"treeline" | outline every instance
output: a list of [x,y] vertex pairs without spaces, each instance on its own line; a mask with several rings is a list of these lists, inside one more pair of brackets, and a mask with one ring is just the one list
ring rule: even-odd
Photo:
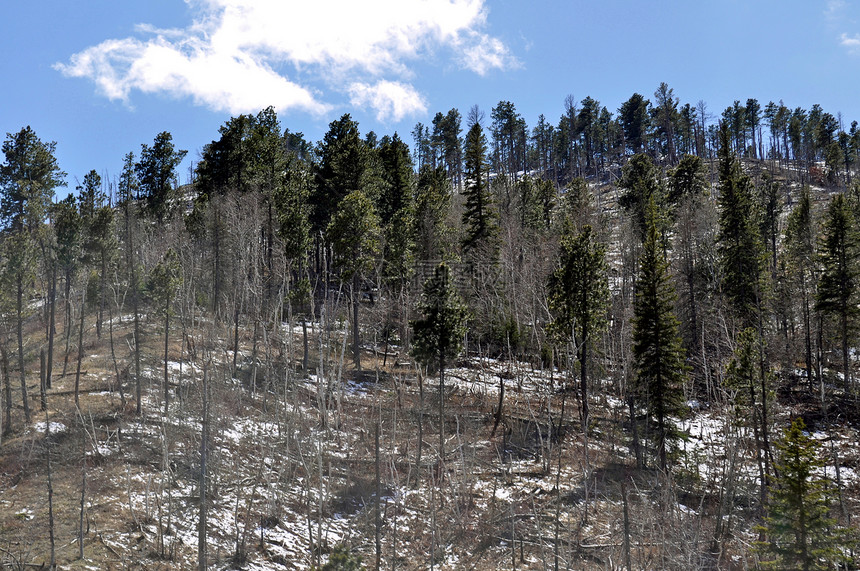
[[[731,148],[741,158],[774,160],[782,167],[796,169],[803,181],[849,184],[860,152],[860,132],[856,121],[845,127],[841,114],[833,115],[817,104],[808,109],[787,107],[782,101],[763,104],[756,99],[738,100],[718,114],[711,112],[704,101],[683,104],[666,83],[661,83],[651,99],[636,92],[614,113],[590,96],[578,101],[569,95],[564,102],[564,111],[555,124],[542,113],[533,127],[529,127],[512,102],[502,101],[492,108],[487,128],[492,140],[490,155],[492,171],[501,174],[531,173],[550,179],[562,187],[576,177],[592,178],[608,181],[613,173],[617,175],[626,158],[635,153],[647,153],[661,164],[674,165],[685,153],[713,160],[720,145],[719,124],[728,128]],[[463,181],[463,162],[462,115],[456,108],[445,113],[437,112],[430,125],[418,123],[412,131],[416,168],[443,166],[455,185]]]
[[[416,125],[414,153],[398,135],[364,134],[348,114],[333,122],[317,145],[282,127],[273,109],[229,119],[203,151],[192,185],[178,187],[175,172],[184,155],[166,131],[126,159],[119,179],[109,186],[92,170],[70,197],[54,203],[54,191],[65,183],[51,143],[42,142],[29,127],[6,137],[1,175],[4,432],[12,431],[12,371],[17,370],[26,422],[30,421],[27,373],[33,349],[23,342],[29,316],[41,316],[47,360],[41,385],[41,406],[62,355],[64,375],[70,359],[80,367],[87,314],[101,337],[116,315],[134,322],[134,337],[116,370],[118,389],[133,383],[137,414],[141,414],[141,319],[158,324],[164,336],[164,407],[171,397],[167,363],[168,338],[209,319],[220,326],[237,371],[241,338],[251,339],[250,382],[267,390],[310,369],[329,381],[342,375],[344,345],[338,346],[337,328],[348,322],[352,363],[360,371],[370,350],[387,358],[393,346],[404,359],[418,330],[415,359],[442,372],[462,351],[524,361],[561,372],[561,389],[575,390],[581,430],[590,431],[593,392],[617,394],[628,405],[631,446],[637,465],[672,470],[679,436],[675,421],[694,399],[726,405],[753,434],[759,485],[758,512],[763,518],[788,473],[772,441],[778,433],[773,411],[778,394],[799,394],[816,405],[827,423],[857,391],[850,354],[858,321],[858,244],[855,220],[860,213],[860,187],[851,183],[858,150],[857,122],[847,132],[821,108],[789,111],[783,104],[736,103],[713,125],[703,103],[681,106],[668,85],[660,84],[653,104],[636,93],[614,115],[591,98],[568,104],[556,128],[541,117],[531,132],[511,103],[502,102],[486,117],[476,106],[467,113],[464,137],[458,110],[436,115],[431,128]],[[720,505],[713,547],[717,553],[731,535],[733,504]],[[776,536],[793,512],[762,520]],[[293,346],[295,324],[302,326],[302,347]],[[810,190],[809,181],[831,183],[829,190]],[[741,474],[736,472],[724,486],[739,486]],[[65,322],[57,339],[57,314]]]

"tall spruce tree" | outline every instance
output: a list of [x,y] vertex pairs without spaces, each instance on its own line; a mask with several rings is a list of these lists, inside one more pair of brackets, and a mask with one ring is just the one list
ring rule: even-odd
[[662,470],[667,470],[667,445],[677,435],[670,417],[681,412],[682,408],[683,383],[687,369],[684,352],[679,334],[679,324],[674,312],[675,292],[669,272],[669,264],[659,236],[655,200],[651,196],[646,209],[647,231],[640,262],[640,273],[636,283],[636,298],[634,306],[633,335],[633,351],[639,397],[657,424],[657,443],[659,463]]
[[841,342],[842,366],[845,386],[850,387],[850,368],[849,353],[850,335],[854,331],[860,311],[858,307],[858,255],[860,246],[853,216],[843,194],[838,194],[831,200],[824,225],[824,230],[819,247],[819,260],[821,267],[816,303],[816,309],[837,320],[837,336]]
[[735,316],[740,321],[742,328],[759,326],[763,288],[764,251],[757,223],[750,179],[742,172],[740,163],[732,151],[728,126],[724,123],[720,127],[719,170],[719,231],[717,239],[718,251],[723,272],[722,289],[728,300]]
[[465,186],[464,190],[465,206],[462,218],[465,229],[463,244],[464,253],[485,260],[495,260],[498,254],[498,215],[494,207],[489,187],[489,175],[487,163],[487,143],[480,121],[474,117],[465,140],[464,151],[465,166],[464,170]]
[[548,326],[550,334],[557,342],[572,347],[579,365],[580,377],[580,399],[581,421],[583,431],[587,429],[589,419],[588,384],[589,359],[594,339],[605,325],[609,301],[608,268],[605,256],[605,245],[596,239],[590,225],[586,225],[578,232],[568,230],[561,240],[560,264],[551,276],[549,282],[549,305],[552,321]]
[[783,438],[775,444],[778,451],[777,470],[769,510],[763,527],[768,541],[758,543],[757,548],[764,558],[763,566],[767,569],[807,571],[852,568],[838,566],[846,563],[847,537],[843,529],[838,527],[836,519],[830,516],[834,490],[832,485],[821,473],[825,464],[819,453],[819,444],[809,435],[802,418],[796,418],[784,431]]

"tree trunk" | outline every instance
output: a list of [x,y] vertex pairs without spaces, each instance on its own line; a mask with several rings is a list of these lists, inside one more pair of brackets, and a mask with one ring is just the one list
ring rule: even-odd
[[99,309],[96,324],[97,339],[101,339],[103,319],[105,304],[106,278],[107,270],[107,260],[105,251],[102,248],[101,257],[101,269],[99,291]]
[[83,357],[83,338],[85,313],[86,291],[86,286],[82,290],[80,315],[78,344],[78,356],[75,380],[74,397],[76,408],[79,408],[79,391],[80,385],[81,365]]
[[80,505],[79,519],[78,542],[79,551],[78,554],[79,561],[84,558],[84,548],[83,544],[84,534],[84,520],[85,512],[87,480],[86,479],[86,468],[87,464],[86,458],[82,464],[82,483]]
[[5,344],[0,344],[0,371],[3,377],[5,398],[5,415],[3,422],[2,434],[7,435],[11,432],[12,426],[11,422],[12,406],[12,396],[11,381],[9,373],[9,362],[8,355]]
[[379,571],[381,567],[381,529],[382,525],[381,502],[381,485],[380,462],[380,446],[379,442],[380,422],[378,419],[375,425],[374,435],[375,445],[375,496],[374,500],[375,540],[375,571]]
[[208,365],[204,364],[203,375],[203,385],[202,389],[203,395],[202,431],[200,446],[199,504],[198,535],[198,571],[207,571],[207,498],[206,496],[207,478],[208,441],[209,433],[209,407],[208,384]]
[[623,512],[623,525],[624,533],[623,544],[625,565],[626,571],[632,571],[631,552],[630,548],[631,544],[631,529],[628,505],[627,482],[628,476],[626,472],[621,482],[621,488]]
[[583,433],[587,431],[589,416],[588,394],[587,381],[587,369],[588,345],[587,336],[584,332],[582,346],[580,350],[580,391],[582,419],[582,427]]
[[57,279],[56,272],[56,266],[52,264],[51,273],[51,283],[49,305],[50,303],[49,318],[48,351],[47,355],[46,374],[45,384],[47,390],[52,388],[52,376],[55,332],[56,286]]
[[418,438],[416,458],[416,466],[418,473],[417,478],[420,480],[422,462],[423,442],[423,429],[424,395],[424,374],[419,370],[418,373],[419,397],[418,432]]
[[440,479],[442,474],[442,466],[444,462],[444,382],[445,360],[444,354],[440,350],[439,361],[439,365],[440,369],[439,374],[439,459]]
[[806,287],[805,278],[802,283],[803,308],[805,355],[807,379],[808,388],[812,390],[817,383],[814,382],[815,374],[812,353],[812,339],[810,309],[809,296]]
[[302,367],[305,374],[307,374],[308,369],[309,365],[309,344],[307,322],[307,320],[303,315],[302,320],[303,348],[303,352]]
[[114,366],[117,387],[120,395],[121,403],[123,412],[125,412],[126,401],[124,392],[122,375],[121,375],[118,364],[115,351],[113,328],[113,315],[112,310],[109,306],[108,314],[109,322],[109,341],[112,361]]
[[71,304],[71,279],[70,272],[67,270],[65,278],[65,308],[64,325],[65,347],[63,367],[61,378],[65,378],[67,371],[69,354],[70,350],[70,336],[71,338],[73,324],[72,323],[73,312]]
[[22,394],[22,398],[25,415],[25,420],[28,425],[31,421],[31,417],[28,399],[24,361],[23,336],[23,276],[19,273],[17,283],[17,321],[16,325],[18,344],[18,356]]
[[351,288],[352,314],[353,342],[353,356],[356,369],[361,372],[361,354],[359,328],[358,315],[359,317],[359,300],[360,292],[358,274],[356,273],[353,278],[353,282]]
[[168,359],[169,337],[169,323],[170,319],[169,308],[169,296],[165,309],[165,321],[164,344],[164,379],[163,377],[164,406],[165,416],[168,416],[169,404],[169,382]]
[[43,347],[40,351],[40,407],[42,411],[45,411],[47,407],[46,386],[46,357],[45,350]]
[[142,390],[140,370],[140,338],[139,299],[137,288],[137,273],[135,269],[132,269],[133,306],[134,316],[134,353],[133,357],[134,361],[136,397],[136,416],[142,415]]
[[46,455],[47,477],[48,507],[48,521],[50,549],[50,564],[49,569],[53,570],[56,569],[55,542],[55,525],[53,509],[53,485],[51,455],[50,428],[49,419],[46,412],[45,421],[45,435]]

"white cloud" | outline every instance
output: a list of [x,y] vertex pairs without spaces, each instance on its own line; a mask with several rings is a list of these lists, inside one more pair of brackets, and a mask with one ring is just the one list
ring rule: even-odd
[[853,53],[860,53],[860,35],[854,34],[856,35],[850,36],[844,33],[840,37],[840,45],[846,48]]
[[[161,92],[178,97],[189,97],[199,104],[233,113],[252,112],[272,104],[280,110],[296,109],[320,115],[331,107],[324,100],[338,93],[347,93],[353,103],[373,107],[380,117],[398,120],[410,114],[427,110],[423,98],[408,81],[415,75],[410,63],[432,57],[438,51],[450,50],[462,68],[482,75],[520,65],[501,41],[485,33],[487,12],[483,0],[317,0],[313,2],[274,0],[186,0],[196,11],[194,23],[186,29],[160,30],[144,24],[138,26],[138,34],[150,37],[107,40],[72,56],[68,63],[54,66],[66,76],[90,78],[107,98],[129,102],[132,91]],[[312,85],[335,91],[321,95]]]
[[397,122],[407,116],[418,113],[423,113],[427,111],[427,105],[424,99],[411,85],[384,80],[374,85],[370,85],[363,83],[355,83],[350,86],[349,91],[351,103],[356,106],[364,107],[368,106],[376,110],[378,121],[392,120]]

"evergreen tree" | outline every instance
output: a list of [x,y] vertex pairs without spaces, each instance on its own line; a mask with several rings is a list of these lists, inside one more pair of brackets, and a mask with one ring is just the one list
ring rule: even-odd
[[703,269],[706,265],[702,255],[709,247],[710,227],[701,220],[711,203],[707,201],[708,189],[703,162],[700,157],[687,154],[683,156],[676,167],[668,172],[668,202],[675,206],[676,230],[675,249],[678,253],[679,276],[684,285],[678,288],[681,299],[680,308],[685,342],[691,355],[700,355],[699,300],[707,296],[703,282]]
[[378,217],[369,198],[362,191],[354,191],[343,198],[326,231],[326,236],[333,246],[335,258],[335,265],[339,268],[341,281],[350,285],[350,296],[352,305],[353,347],[353,358],[357,369],[361,370],[360,351],[360,339],[358,315],[362,278],[371,269],[379,253],[380,230]]
[[796,418],[784,431],[783,437],[776,445],[778,456],[775,479],[768,514],[763,528],[768,540],[757,544],[758,549],[766,559],[763,564],[766,569],[807,571],[835,569],[839,563],[846,563],[847,539],[843,529],[839,528],[835,519],[829,516],[835,489],[826,478],[820,475],[825,463],[819,456],[819,444],[808,435],[802,418]]
[[640,94],[634,93],[627,101],[623,103],[619,110],[619,118],[622,128],[626,145],[629,150],[634,153],[638,153],[642,152],[646,142],[649,123],[648,114],[648,108],[651,103]]
[[850,372],[849,349],[850,337],[856,326],[857,318],[860,313],[858,306],[858,239],[853,216],[843,194],[838,194],[831,200],[824,226],[824,232],[819,247],[819,260],[821,267],[816,303],[816,309],[837,319],[837,334],[841,342],[843,373],[845,386],[850,387]]
[[414,267],[416,239],[414,193],[414,173],[408,147],[395,132],[394,137],[384,136],[376,152],[381,166],[382,192],[378,201],[378,206],[384,238],[382,272],[389,290],[385,297],[393,303],[388,306],[392,311],[386,311],[386,322],[383,328],[383,335],[387,342],[388,337],[395,325],[393,315],[399,313],[401,317],[395,321],[399,327],[401,340],[405,342],[408,338],[408,313],[406,299],[408,288],[408,279]]
[[416,258],[421,261],[442,259],[449,246],[447,243],[450,233],[445,221],[450,210],[452,197],[451,184],[442,167],[435,168],[425,167],[420,170],[416,187],[416,194],[414,208],[414,218],[416,242]]
[[317,568],[313,568],[312,571],[361,571],[365,569],[362,558],[352,553],[346,547],[340,546],[334,548],[328,559],[327,563],[317,570]]
[[134,164],[135,173],[137,177],[142,200],[144,200],[146,213],[160,223],[170,216],[172,208],[171,202],[173,189],[176,184],[176,169],[187,154],[186,150],[177,150],[172,141],[172,135],[165,131],[157,134],[151,147],[145,144],[141,145],[140,160]]
[[413,333],[412,353],[418,361],[430,370],[439,370],[440,441],[440,460],[444,459],[444,419],[443,415],[444,397],[444,376],[446,367],[457,357],[462,350],[464,337],[466,332],[467,310],[452,280],[449,267],[443,262],[436,267],[434,275],[425,281],[421,300],[417,309],[420,317],[412,323]]
[[480,122],[476,120],[472,123],[465,140],[464,153],[465,165],[464,169],[465,185],[464,193],[465,207],[462,218],[465,229],[465,235],[463,239],[463,248],[465,253],[483,260],[495,260],[498,253],[498,216],[493,204],[489,188],[489,177],[486,159],[487,145]]
[[[622,170],[622,176],[617,186],[625,190],[619,199],[619,205],[631,216],[640,239],[644,241],[647,232],[646,211],[649,200],[653,199],[661,210],[666,206],[665,191],[660,170],[653,162],[650,156],[640,153],[633,156],[624,166]],[[667,218],[663,216],[658,228],[661,236],[665,235]]]
[[668,160],[669,164],[673,164],[677,161],[675,139],[676,124],[679,118],[678,107],[678,98],[674,96],[674,91],[665,82],[661,82],[654,94],[655,100],[655,105],[653,109],[654,121],[657,128],[655,134],[661,141],[660,149]]
[[341,200],[350,193],[364,188],[364,180],[367,167],[367,155],[366,146],[359,136],[358,124],[348,114],[344,114],[340,119],[331,123],[317,151],[320,160],[316,175],[316,183],[311,201],[314,206],[311,219],[313,230],[318,231],[325,229],[338,207]]
[[589,358],[594,339],[605,325],[609,301],[608,268],[605,256],[605,245],[595,239],[590,225],[585,225],[582,230],[574,234],[569,229],[561,239],[561,257],[559,266],[549,278],[549,305],[552,321],[548,327],[550,335],[559,343],[569,344],[573,347],[580,369],[580,399],[583,430],[587,429],[589,419],[588,394],[588,384]]
[[746,123],[745,128],[749,130],[751,139],[750,154],[753,158],[763,158],[758,156],[756,142],[757,132],[762,119],[761,107],[758,101],[753,98],[749,98],[746,102],[744,113],[744,118]]
[[728,127],[724,122],[720,128],[719,171],[719,230],[717,242],[723,274],[722,288],[736,316],[744,327],[759,325],[763,287],[764,252],[755,213],[751,184],[748,176],[742,173],[740,163],[731,150]]
[[229,119],[219,130],[220,138],[204,146],[201,159],[196,168],[195,186],[199,199],[206,201],[211,196],[233,190],[244,193],[249,189],[250,183],[249,167],[251,160],[248,142],[253,122],[252,115],[241,115]]
[[636,283],[636,298],[634,306],[633,333],[633,353],[639,394],[658,427],[658,455],[661,469],[667,470],[667,444],[677,436],[669,416],[678,415],[682,409],[683,382],[686,374],[685,354],[678,331],[679,325],[674,313],[675,292],[669,272],[669,264],[659,236],[656,219],[656,204],[652,196],[647,205],[647,232],[640,261],[640,274]]
[[30,423],[30,413],[24,365],[23,325],[26,309],[24,300],[29,298],[29,290],[35,262],[35,244],[56,188],[65,185],[64,179],[66,174],[60,169],[54,156],[56,143],[43,143],[29,126],[14,134],[9,133],[1,148],[6,160],[0,165],[0,223],[3,229],[3,244],[6,256],[4,274],[10,282],[7,291],[13,290],[15,298],[15,317],[18,345],[18,361],[24,409],[26,422]]
[[667,180],[668,184],[667,200],[669,204],[678,205],[684,198],[704,194],[708,187],[703,161],[700,157],[688,154],[682,157],[675,168],[669,171]]
[[139,192],[139,183],[136,173],[134,154],[130,152],[125,155],[117,190],[123,214],[123,238],[125,254],[125,268],[127,273],[128,285],[131,291],[134,325],[133,352],[136,402],[136,413],[139,417],[142,412],[142,381],[140,369],[140,345],[142,340],[140,333],[139,282],[139,247],[136,242],[138,230],[138,218],[137,199]]

